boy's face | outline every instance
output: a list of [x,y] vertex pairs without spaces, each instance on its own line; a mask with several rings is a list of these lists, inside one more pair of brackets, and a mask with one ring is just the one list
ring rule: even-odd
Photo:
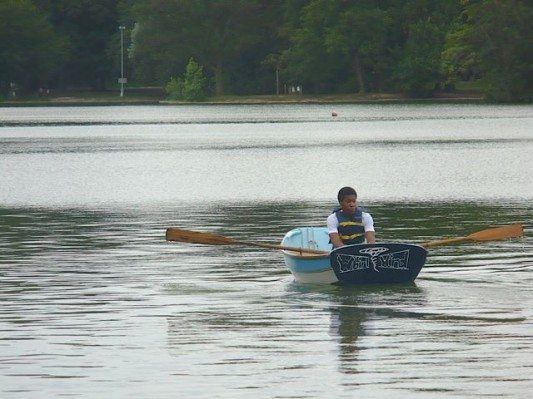
[[348,195],[343,198],[340,203],[341,208],[343,212],[347,213],[352,214],[354,213],[357,206],[357,197],[354,195]]

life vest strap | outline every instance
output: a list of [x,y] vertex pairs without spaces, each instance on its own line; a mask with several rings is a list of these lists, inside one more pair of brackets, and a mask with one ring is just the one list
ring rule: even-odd
[[347,235],[342,235],[340,236],[341,240],[345,241],[346,240],[351,240],[356,238],[359,237],[363,236],[363,234],[355,233],[357,234]]
[[364,224],[360,222],[350,221],[339,222],[339,226],[364,226]]

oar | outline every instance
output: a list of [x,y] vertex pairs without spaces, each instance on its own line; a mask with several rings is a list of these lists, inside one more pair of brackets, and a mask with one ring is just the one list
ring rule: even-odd
[[216,245],[230,245],[253,246],[272,249],[293,251],[303,253],[319,254],[324,255],[329,255],[329,251],[325,251],[295,247],[291,247],[274,244],[259,242],[252,242],[236,240],[231,238],[211,233],[186,230],[175,228],[168,228],[166,231],[166,241],[174,241],[199,244]]
[[467,236],[463,237],[450,238],[446,239],[429,241],[418,245],[420,245],[426,248],[445,245],[467,241],[481,242],[482,241],[492,241],[501,240],[523,236],[523,227],[519,224],[514,224],[510,225],[488,229],[473,233]]

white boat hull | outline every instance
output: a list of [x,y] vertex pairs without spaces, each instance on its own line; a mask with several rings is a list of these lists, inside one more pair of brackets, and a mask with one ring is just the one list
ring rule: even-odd
[[[302,253],[290,251],[283,251],[285,263],[297,282],[301,283],[322,284],[331,284],[337,282],[338,280],[330,265],[329,255],[319,255]],[[331,252],[332,246],[329,242],[329,235],[326,228],[320,227],[307,227],[294,229],[288,232],[282,241],[281,245],[309,249],[316,249]]]

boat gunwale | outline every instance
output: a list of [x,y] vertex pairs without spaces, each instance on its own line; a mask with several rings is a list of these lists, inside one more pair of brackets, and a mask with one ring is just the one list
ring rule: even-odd
[[284,254],[293,258],[302,259],[314,260],[315,259],[324,259],[329,258],[330,254],[331,253],[324,254],[320,254],[306,253],[304,252],[306,248],[302,248],[302,252],[296,251],[284,250],[282,251]]

